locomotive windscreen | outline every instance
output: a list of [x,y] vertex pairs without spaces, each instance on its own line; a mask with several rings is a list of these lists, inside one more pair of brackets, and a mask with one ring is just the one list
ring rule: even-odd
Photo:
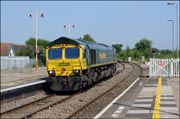
[[79,48],[66,48],[65,51],[65,57],[66,59],[70,59],[79,58]]
[[48,59],[61,59],[62,57],[62,48],[51,48],[53,49],[49,49],[48,52]]

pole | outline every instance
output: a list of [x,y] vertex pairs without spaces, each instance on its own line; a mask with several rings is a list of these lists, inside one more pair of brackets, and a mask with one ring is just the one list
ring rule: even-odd
[[70,39],[70,22],[68,25],[68,36]]
[[37,39],[38,41],[38,35],[37,37],[38,33],[38,12],[36,8],[36,46],[35,50],[36,54],[36,70],[38,70],[38,44]]
[[[65,28],[67,27],[68,29],[68,34],[67,34],[70,39],[71,35],[70,37],[71,33],[71,26],[70,21],[69,23],[64,25],[64,29]],[[72,25],[73,29],[75,26],[76,25]]]
[[174,58],[174,20],[172,20],[172,46],[173,56]]
[[172,59],[174,56],[174,20],[167,20],[170,21],[172,22]]
[[177,40],[177,49],[176,47],[177,51],[177,58],[179,58],[179,43],[180,41],[178,39],[178,33],[179,35],[178,29],[179,25],[178,24],[178,3],[172,3],[168,2],[167,5],[176,5],[176,25],[177,31],[176,29],[177,34],[176,32]]
[[178,36],[179,32],[178,31],[178,4],[176,2],[176,23],[177,31],[176,29],[177,33],[176,36],[177,34],[177,58],[179,58],[179,49]]

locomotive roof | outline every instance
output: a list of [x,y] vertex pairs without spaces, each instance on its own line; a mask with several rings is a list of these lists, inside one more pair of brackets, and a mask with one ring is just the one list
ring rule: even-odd
[[50,47],[55,45],[58,44],[69,44],[80,45],[84,45],[84,46],[89,48],[92,49],[107,49],[112,50],[112,47],[101,43],[92,42],[84,41],[86,40],[77,39],[73,39],[65,37],[61,37],[57,39],[51,42],[50,42],[48,46]]

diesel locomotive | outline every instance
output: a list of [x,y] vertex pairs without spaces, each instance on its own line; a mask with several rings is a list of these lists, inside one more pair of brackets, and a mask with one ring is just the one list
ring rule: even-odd
[[116,71],[116,64],[115,49],[112,47],[101,43],[91,42],[79,39],[73,39],[65,37],[61,37],[49,43],[46,49],[46,61],[47,71],[50,78],[49,77],[48,83],[51,90],[56,91],[77,91],[89,85],[92,85],[98,81],[104,78],[108,77],[112,77],[114,72]]

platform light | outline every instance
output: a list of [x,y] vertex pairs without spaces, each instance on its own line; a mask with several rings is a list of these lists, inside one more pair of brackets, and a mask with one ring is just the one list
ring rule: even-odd
[[31,18],[32,17],[32,13],[29,13],[29,17]]
[[172,57],[174,57],[174,20],[168,19],[168,21],[172,22]]
[[177,39],[177,43],[176,42],[177,46],[177,58],[179,58],[179,45],[180,41],[178,39],[179,38],[178,35],[179,34],[178,29],[179,25],[178,24],[178,3],[172,2],[168,2],[167,5],[176,5],[176,29],[177,27],[176,33],[177,37],[176,35]]
[[[36,25],[36,46],[35,50],[36,56],[36,70],[38,70],[38,55],[39,51],[38,46],[38,13],[37,8],[35,13]],[[44,14],[42,13],[41,12],[40,17],[44,17]],[[32,13],[30,13],[29,15],[30,19],[32,17]]]
[[[68,36],[70,39],[70,30],[71,24],[70,23],[68,24],[64,24],[64,28],[68,27]],[[75,28],[75,25],[72,25],[72,28]]]

